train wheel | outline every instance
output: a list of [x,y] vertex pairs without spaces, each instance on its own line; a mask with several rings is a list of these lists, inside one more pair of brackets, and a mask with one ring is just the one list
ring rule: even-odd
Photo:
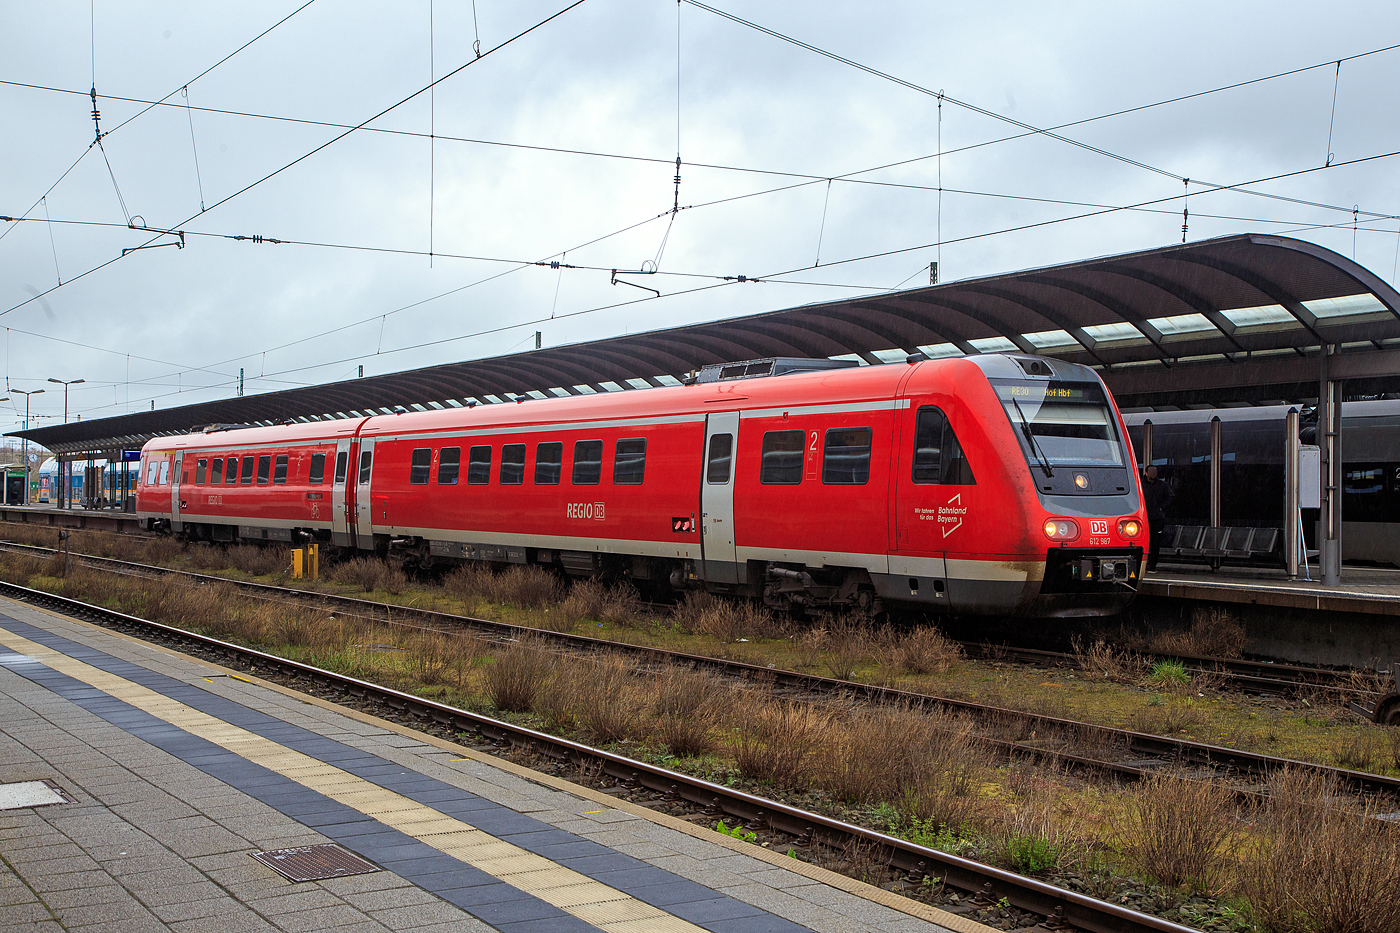
[[1392,694],[1379,701],[1375,716],[1375,722],[1388,726],[1400,726],[1400,694]]

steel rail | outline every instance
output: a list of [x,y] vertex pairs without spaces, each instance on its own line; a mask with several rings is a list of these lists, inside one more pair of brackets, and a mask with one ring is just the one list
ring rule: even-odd
[[[885,705],[905,705],[918,708],[933,707],[969,715],[987,724],[1018,723],[1034,733],[1075,737],[1123,748],[1133,755],[1183,761],[1263,777],[1289,767],[1323,775],[1356,792],[1400,796],[1400,778],[1239,750],[1215,745],[892,688],[643,645],[634,644],[350,597],[212,576],[107,558],[83,556],[83,560],[136,568],[158,574],[177,575],[205,583],[227,583],[242,589],[354,609],[387,617],[390,623],[403,624],[408,618],[460,628],[464,627],[517,639],[526,638],[548,641],[587,653],[619,652],[665,664],[680,664],[797,691],[852,698]],[[988,741],[1022,755],[1031,755],[1097,769],[1137,779],[1152,773],[1149,769],[1075,756],[1021,742]],[[21,544],[26,549],[45,551],[53,550]]]
[[364,698],[378,700],[402,712],[498,742],[525,747],[560,761],[597,763],[611,777],[739,818],[746,826],[763,825],[808,844],[857,841],[872,846],[890,866],[916,881],[924,877],[939,877],[952,886],[984,898],[1004,898],[1014,907],[1093,933],[1196,933],[1191,928],[885,834],[610,752],[253,649],[68,598],[0,581],[0,593],[17,594],[24,601],[58,608],[68,614],[163,635],[248,664],[253,672],[261,668],[298,678],[303,678]]

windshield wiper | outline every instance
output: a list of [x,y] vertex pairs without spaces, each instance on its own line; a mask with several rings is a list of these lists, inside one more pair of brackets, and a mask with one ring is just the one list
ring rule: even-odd
[[1031,449],[1039,461],[1047,478],[1053,477],[1053,470],[1035,438],[1032,430],[1017,400],[1012,398],[1013,403],[1021,420],[1022,431]]

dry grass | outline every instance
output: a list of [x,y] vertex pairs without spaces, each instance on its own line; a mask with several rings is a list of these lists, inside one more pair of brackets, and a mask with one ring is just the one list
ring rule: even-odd
[[655,679],[652,703],[653,735],[670,753],[680,757],[694,757],[710,753],[717,747],[714,731],[719,718],[720,708],[726,689],[716,678],[680,668],[672,668]]
[[484,562],[470,561],[455,569],[443,579],[442,584],[448,591],[469,600],[475,598],[484,599],[490,602],[508,604],[527,609],[542,609],[556,604],[564,597],[565,585],[551,570],[535,565],[511,565],[499,572]]
[[1081,866],[1090,861],[1096,842],[1092,830],[1079,813],[1068,807],[1066,788],[1058,782],[1059,775],[1052,768],[1033,771],[1013,771],[1008,782],[1012,795],[1007,805],[993,821],[991,833],[993,853],[1001,863],[1022,873],[1035,874]]
[[1393,822],[1377,819],[1377,803],[1353,804],[1338,796],[1336,786],[1322,777],[1289,770],[1275,776],[1270,785],[1271,795],[1256,815],[1256,833],[1239,866],[1240,890],[1248,897],[1253,915],[1266,930],[1282,933],[1391,933],[1400,930],[1400,830]]
[[1149,646],[1151,651],[1158,654],[1181,654],[1231,658],[1240,657],[1247,641],[1247,633],[1244,626],[1233,612],[1220,605],[1193,610],[1191,626],[1188,631],[1170,631],[1159,633],[1151,639]]
[[606,744],[637,735],[644,699],[633,683],[634,664],[631,660],[621,655],[611,654],[592,662],[588,674],[586,690],[580,691],[582,706],[578,721],[594,741]]
[[809,755],[825,740],[833,719],[832,713],[807,703],[773,698],[750,691],[747,697],[735,697],[738,710],[731,711],[731,716],[738,719],[733,755],[736,766],[746,776],[796,790],[804,790],[811,780],[806,776]]
[[1072,650],[1083,676],[1090,681],[1121,683],[1134,683],[1144,674],[1144,667],[1141,659],[1125,649],[1117,647],[1099,638],[1088,644],[1078,635],[1071,638]]
[[634,588],[624,582],[609,586],[595,579],[582,579],[574,581],[560,607],[563,617],[576,623],[586,621],[631,625],[636,623],[641,616],[640,601]]
[[542,685],[549,676],[556,663],[556,658],[542,647],[523,639],[497,654],[494,664],[486,669],[485,682],[486,694],[497,709],[516,712],[529,712],[535,707]]
[[761,605],[749,601],[713,600],[711,604],[696,613],[688,628],[693,634],[710,636],[725,644],[733,643],[743,639],[770,637],[776,632],[777,626],[771,613]]
[[1228,856],[1227,847],[1235,822],[1232,792],[1226,785],[1189,779],[1183,772],[1174,769],[1157,774],[1135,786],[1128,796],[1120,830],[1121,847],[1127,863],[1141,874],[1172,888],[1192,887],[1201,890],[1212,890],[1220,878]]
[[961,646],[947,637],[935,626],[926,625],[906,635],[897,642],[894,653],[894,660],[899,669],[908,673],[918,675],[946,672],[963,659],[964,655]]

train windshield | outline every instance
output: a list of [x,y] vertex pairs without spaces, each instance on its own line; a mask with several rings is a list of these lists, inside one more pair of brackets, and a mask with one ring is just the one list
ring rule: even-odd
[[1125,463],[1124,449],[1111,408],[1099,384],[1050,381],[993,380],[993,384],[1030,465],[1050,471],[1059,466],[1122,467]]

